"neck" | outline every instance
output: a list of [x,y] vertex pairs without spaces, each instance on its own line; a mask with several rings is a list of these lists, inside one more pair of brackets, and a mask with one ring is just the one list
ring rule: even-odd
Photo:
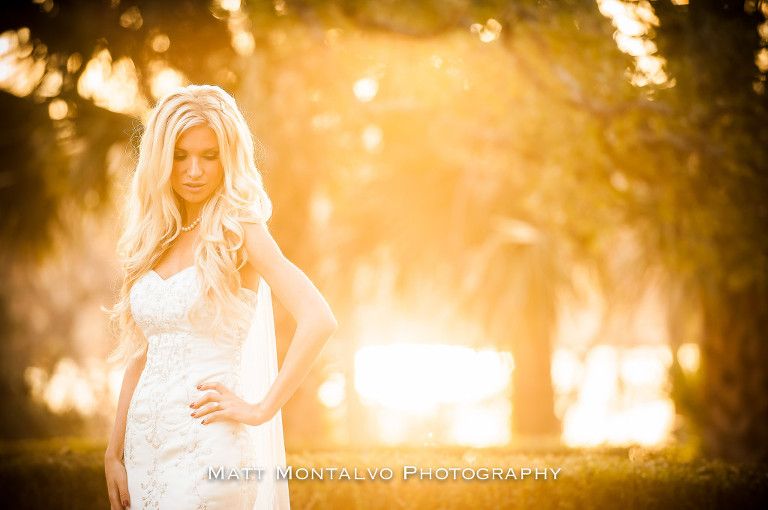
[[186,203],[182,213],[182,222],[184,225],[188,225],[197,219],[200,215],[202,208],[201,204],[190,204]]

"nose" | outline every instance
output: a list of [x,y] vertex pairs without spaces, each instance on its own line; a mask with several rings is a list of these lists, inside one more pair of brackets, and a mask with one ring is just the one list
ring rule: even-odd
[[193,156],[191,159],[191,163],[188,172],[189,176],[193,178],[202,175],[202,170],[199,164],[199,159]]

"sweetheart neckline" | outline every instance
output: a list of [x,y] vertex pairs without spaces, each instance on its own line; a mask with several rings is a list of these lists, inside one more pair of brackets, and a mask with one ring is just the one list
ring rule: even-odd
[[[192,265],[178,271],[172,275],[165,279],[158,273],[154,269],[150,269],[150,272],[155,274],[159,278],[161,282],[166,283],[168,282],[177,276],[193,268],[197,268],[197,265]],[[254,295],[258,295],[258,292],[246,287],[241,286],[241,290],[246,291]]]
[[158,272],[153,269],[149,270],[153,273],[158,277],[159,277],[161,281],[166,282],[170,281],[170,280],[184,272],[192,268],[196,268],[198,266],[194,265],[190,265],[180,270],[166,278],[163,278]]

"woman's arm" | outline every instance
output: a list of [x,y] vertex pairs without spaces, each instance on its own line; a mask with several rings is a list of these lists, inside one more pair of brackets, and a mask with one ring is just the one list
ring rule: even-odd
[[146,362],[146,351],[140,357],[132,359],[126,368],[120,392],[115,421],[111,437],[105,455],[105,469],[111,510],[119,510],[130,505],[130,499],[128,491],[126,471],[123,462],[123,451],[128,409],[135,389],[142,373]]
[[263,224],[244,224],[246,234],[245,245],[248,255],[248,262],[258,275],[262,276],[280,301],[297,321],[297,328],[279,373],[262,401],[245,407],[220,383],[207,383],[200,386],[200,390],[213,389],[222,395],[209,393],[192,405],[198,408],[209,402],[216,401],[221,405],[216,409],[206,405],[194,413],[197,418],[205,415],[204,424],[221,419],[232,419],[254,425],[266,422],[274,416],[291,397],[308,374],[326,343],[337,329],[337,322],[323,297],[306,275],[285,257]]
[[280,371],[273,384],[260,404],[261,410],[269,419],[288,401],[306,377],[325,345],[337,328],[337,323],[329,307],[323,297],[306,275],[283,255],[278,246],[264,225],[260,224],[246,224],[246,246],[251,266],[264,278],[280,301],[297,321],[297,327]]

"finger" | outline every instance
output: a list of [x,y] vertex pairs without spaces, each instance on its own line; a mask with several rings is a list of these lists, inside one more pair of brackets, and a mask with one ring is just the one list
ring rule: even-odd
[[216,392],[208,392],[190,404],[191,409],[198,408],[208,403],[215,402],[220,402],[222,397],[220,393]]
[[124,475],[118,478],[117,482],[118,492],[120,497],[120,501],[123,507],[127,507],[130,506],[130,497],[127,485],[127,477]]
[[130,505],[130,499],[127,491],[123,492],[120,493],[120,498],[123,507],[129,507]]
[[202,425],[207,425],[213,422],[216,422],[226,418],[227,414],[226,410],[219,410],[211,413],[202,420]]
[[208,404],[207,404],[192,412],[191,416],[198,418],[207,415],[216,411],[221,408],[219,402],[213,402]]
[[119,483],[114,483],[110,482],[108,489],[111,510],[122,510],[130,505],[130,500],[127,488],[120,488]]
[[122,506],[120,502],[118,490],[116,484],[109,480],[108,485],[108,491],[111,509],[112,510],[122,510]]
[[228,391],[225,385],[218,381],[209,382],[203,383],[197,386],[197,390],[213,390],[222,393]]

